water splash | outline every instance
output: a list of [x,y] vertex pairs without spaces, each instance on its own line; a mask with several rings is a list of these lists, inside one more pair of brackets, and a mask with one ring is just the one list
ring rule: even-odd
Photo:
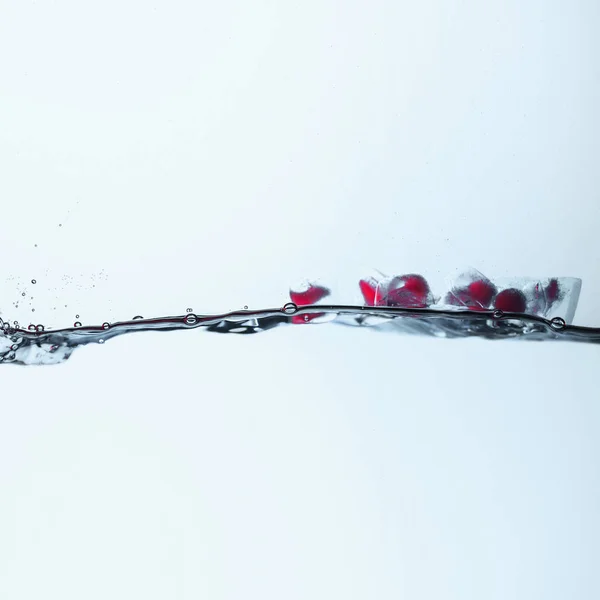
[[76,348],[93,343],[104,344],[112,338],[136,332],[202,328],[213,333],[254,334],[281,326],[325,323],[449,339],[476,337],[492,340],[570,341],[575,342],[600,343],[600,329],[571,325],[582,282],[575,278],[555,278],[539,281],[523,279],[492,282],[477,271],[470,269],[457,278],[443,298],[434,295],[427,281],[420,275],[415,274],[387,277],[383,275],[361,279],[358,286],[364,300],[364,304],[316,304],[332,294],[328,287],[308,282],[300,288],[289,289],[290,300],[280,307],[251,311],[247,309],[218,314],[197,314],[188,309],[184,315],[145,319],[138,315],[127,321],[84,326],[79,320],[70,328],[50,330],[39,324],[23,328],[16,322],[0,321],[0,362],[24,365],[43,365],[60,363],[68,359]]

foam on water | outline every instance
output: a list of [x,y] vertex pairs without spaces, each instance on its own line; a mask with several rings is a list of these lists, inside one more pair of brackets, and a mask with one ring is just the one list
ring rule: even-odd
[[24,365],[44,365],[60,363],[68,359],[76,348],[92,343],[103,344],[111,339],[128,333],[201,328],[212,333],[255,334],[280,326],[328,323],[386,331],[443,338],[460,338],[477,337],[489,340],[508,340],[563,341],[600,343],[600,328],[571,325],[581,288],[581,280],[574,278],[555,278],[543,280],[519,279],[497,280],[493,283],[476,270],[470,269],[457,277],[443,298],[434,296],[427,281],[421,275],[411,274],[399,276],[361,279],[359,285],[365,304],[316,304],[332,294],[327,287],[308,282],[303,286],[289,290],[290,301],[279,308],[234,311],[221,314],[195,314],[189,307],[184,315],[145,319],[140,314],[127,321],[89,325],[77,321],[69,328],[47,329],[41,324],[22,327],[19,323],[0,320],[0,362]]

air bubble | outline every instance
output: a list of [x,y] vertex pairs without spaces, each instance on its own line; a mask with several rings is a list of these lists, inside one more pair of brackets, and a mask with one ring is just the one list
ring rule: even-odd
[[42,324],[38,324],[36,327],[36,331],[41,332],[45,331],[44,330],[44,326]]
[[194,324],[197,322],[197,318],[196,315],[192,314],[190,314],[185,317],[185,322],[188,324]]
[[78,315],[77,313],[75,316],[76,319],[79,319],[80,317],[79,313]]
[[297,305],[292,302],[288,302],[290,303],[286,303],[282,308],[282,311],[287,314],[294,314],[298,309]]
[[137,316],[134,316],[132,320],[140,320],[144,318],[144,317],[140,315],[135,315]]
[[188,313],[192,313],[193,311],[193,309],[191,308],[187,308],[186,311]]
[[244,305],[244,310],[248,310],[248,305]]
[[35,325],[31,324],[28,326],[28,330],[33,331],[36,329]]
[[110,324],[108,322],[104,322],[102,325],[102,328],[105,329],[105,330],[110,328]]
[[100,344],[103,344],[105,340],[101,338],[98,340],[99,345]]
[[81,327],[82,325],[82,323],[78,321],[77,320],[74,324],[74,327]]
[[23,293],[21,294],[23,297],[27,295],[26,294],[25,292],[21,292]]
[[304,315],[304,321],[307,322],[309,321],[309,317],[308,315]]
[[566,324],[565,320],[559,317],[556,317],[551,320],[551,328],[557,331],[563,330],[566,326]]
[[38,282],[34,279],[32,279],[31,282],[32,284],[36,284]]
[[503,317],[504,316],[504,312],[502,310],[498,309],[496,309],[495,311],[494,309],[493,316],[494,318],[499,319]]

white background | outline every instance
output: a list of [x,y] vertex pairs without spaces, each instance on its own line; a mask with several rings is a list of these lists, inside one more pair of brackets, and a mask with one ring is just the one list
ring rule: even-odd
[[[490,276],[581,276],[584,284],[575,323],[598,326],[600,202],[598,196],[600,54],[596,40],[600,10],[595,2],[328,2],[0,2],[0,165],[2,317],[54,327],[124,318],[234,309],[282,305],[290,282],[318,276],[345,301],[358,300],[356,282],[374,266],[388,273],[422,272],[439,292],[453,269],[472,265]],[[279,329],[255,336],[217,336],[197,331],[130,336],[80,350],[63,366],[34,368],[2,367],[0,405],[0,598],[212,598],[413,598],[597,598],[600,527],[598,348],[575,344],[422,339],[321,325]]]

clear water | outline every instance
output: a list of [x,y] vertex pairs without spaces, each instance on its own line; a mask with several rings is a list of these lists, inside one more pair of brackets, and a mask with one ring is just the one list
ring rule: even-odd
[[332,294],[328,287],[310,282],[289,291],[290,301],[281,307],[258,310],[242,310],[219,314],[195,314],[189,307],[184,315],[153,318],[144,318],[138,315],[126,321],[88,325],[76,320],[71,327],[49,330],[40,324],[24,327],[18,323],[0,319],[0,362],[24,365],[56,364],[67,360],[76,348],[90,344],[103,344],[113,338],[129,333],[149,331],[171,331],[181,329],[203,329],[211,333],[254,334],[280,326],[313,325],[329,323],[360,328],[365,327],[381,331],[449,338],[479,337],[489,340],[509,340],[562,341],[600,343],[600,328],[576,326],[572,324],[581,288],[581,280],[574,278],[549,278],[540,280],[525,278],[509,278],[490,280],[474,269],[468,269],[459,275],[443,295],[435,296],[426,279],[416,274],[368,277],[357,282],[363,301],[359,304],[318,304]]

